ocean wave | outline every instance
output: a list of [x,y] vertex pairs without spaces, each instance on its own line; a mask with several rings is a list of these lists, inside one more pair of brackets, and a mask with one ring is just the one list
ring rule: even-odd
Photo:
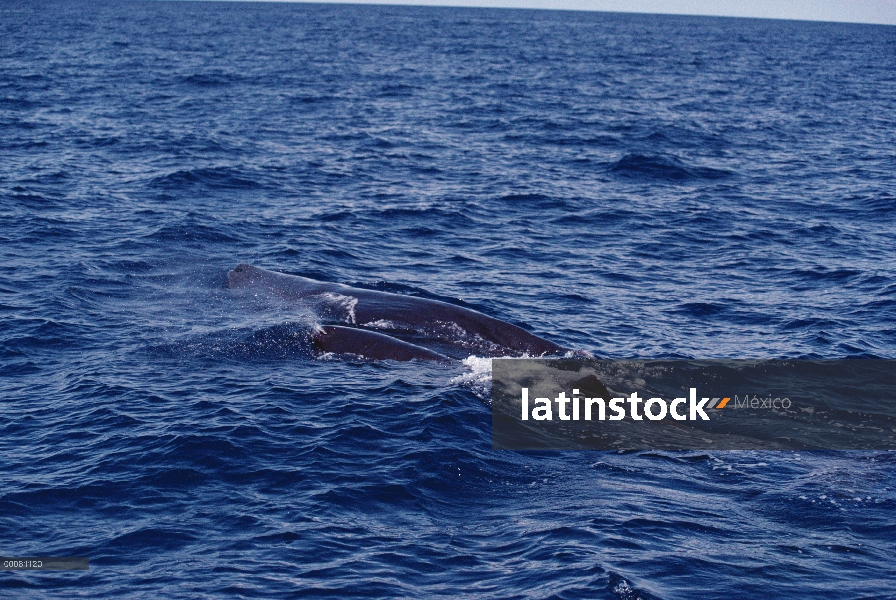
[[253,178],[248,177],[243,170],[229,167],[205,167],[186,170],[179,170],[154,178],[151,185],[160,189],[181,191],[192,186],[198,186],[211,189],[233,190],[244,190],[260,188],[261,184]]
[[655,155],[627,154],[608,167],[608,171],[619,177],[643,180],[676,181],[699,180],[719,180],[731,177],[735,174],[728,170],[699,166],[689,165],[674,156]]

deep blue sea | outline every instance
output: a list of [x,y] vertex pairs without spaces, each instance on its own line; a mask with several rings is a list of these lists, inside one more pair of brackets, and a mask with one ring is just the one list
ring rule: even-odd
[[224,288],[225,274],[240,262],[312,278],[463,304],[560,344],[610,358],[896,358],[896,27],[736,19],[546,11],[334,5],[162,2],[0,2],[0,555],[89,556],[89,572],[0,571],[2,597],[171,598],[405,597],[673,599],[896,598],[896,454],[884,452],[493,452],[487,358],[433,365],[312,356],[293,345],[289,329],[315,322],[307,306],[272,302]]

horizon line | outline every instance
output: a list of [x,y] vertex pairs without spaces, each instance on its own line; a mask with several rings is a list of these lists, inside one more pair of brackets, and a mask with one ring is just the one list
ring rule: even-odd
[[[808,14],[796,7],[802,3],[792,0],[756,0],[745,8],[743,3],[705,0],[474,0],[233,0],[151,0],[149,1],[206,2],[292,4],[408,6],[443,8],[468,8],[581,12],[602,12],[609,13],[754,19],[896,26],[896,0],[867,0],[861,3],[845,3],[835,0],[824,0],[813,5],[820,9]],[[766,12],[760,11],[761,5],[766,6]]]

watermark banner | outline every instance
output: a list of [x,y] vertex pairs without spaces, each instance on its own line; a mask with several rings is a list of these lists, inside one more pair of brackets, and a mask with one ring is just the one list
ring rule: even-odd
[[38,556],[36,557],[0,557],[0,567],[4,570],[44,570],[48,571],[71,570],[89,570],[89,557],[54,557]]
[[701,449],[736,450],[757,449],[806,450],[849,449],[896,450],[896,360],[676,360],[622,361],[571,359],[493,359],[492,364],[492,444],[495,449],[517,450],[558,449],[682,450]]

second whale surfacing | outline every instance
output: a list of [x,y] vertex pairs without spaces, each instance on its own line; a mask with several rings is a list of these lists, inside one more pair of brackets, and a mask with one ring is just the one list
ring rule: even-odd
[[[280,273],[242,264],[227,273],[227,288],[257,290],[286,301],[303,301],[318,309],[322,319],[334,321],[340,325],[325,325],[312,334],[313,343],[318,349],[339,354],[358,354],[374,359],[409,360],[447,360],[446,353],[472,352],[485,356],[559,356],[568,352],[565,348],[530,333],[519,327],[488,316],[474,310],[435,300],[365,289]],[[419,344],[429,343],[445,353],[437,352]]]
[[312,342],[315,348],[321,351],[336,354],[349,354],[361,356],[373,360],[394,360],[399,361],[422,360],[449,361],[448,357],[432,350],[380,333],[358,328],[325,325],[312,333]]

